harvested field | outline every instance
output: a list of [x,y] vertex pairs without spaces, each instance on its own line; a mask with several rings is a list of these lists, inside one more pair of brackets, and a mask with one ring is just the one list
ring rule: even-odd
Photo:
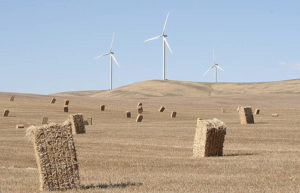
[[[284,91],[290,86],[281,81],[278,87],[267,87],[276,91],[281,90],[279,94],[275,93],[266,93],[265,89],[257,90],[261,85],[251,84],[251,89],[243,89],[252,93],[246,94],[232,93],[226,93],[229,88],[235,89],[238,93],[242,86],[235,87],[226,85],[223,91],[218,84],[210,87],[218,88],[218,92],[212,91],[213,95],[209,96],[206,90],[197,90],[196,96],[174,96],[175,92],[168,91],[173,96],[157,97],[151,97],[150,88],[144,96],[141,89],[122,88],[116,93],[106,94],[91,92],[91,94],[80,95],[75,93],[62,93],[51,95],[56,97],[59,103],[49,104],[49,96],[25,94],[0,93],[0,106],[9,108],[13,113],[13,117],[0,117],[0,188],[3,193],[10,193],[39,192],[39,179],[37,166],[32,145],[25,136],[25,129],[16,129],[17,124],[31,125],[40,124],[42,116],[46,116],[53,122],[60,123],[68,119],[69,114],[82,113],[85,117],[93,117],[93,124],[87,127],[87,134],[74,136],[80,171],[80,182],[86,190],[77,191],[81,193],[116,192],[212,192],[221,193],[226,192],[239,193],[244,192],[259,193],[263,192],[272,193],[282,192],[295,193],[300,192],[300,142],[300,105],[299,100],[300,94]],[[227,126],[222,157],[193,158],[193,145],[197,118],[210,119],[214,117],[224,122]],[[255,116],[255,124],[241,125],[236,109],[238,105],[247,105],[261,108],[260,116]],[[136,106],[141,100],[147,108],[143,113],[145,119],[140,123],[136,123]],[[162,103],[168,108],[181,114],[174,119],[169,118],[171,111],[166,110],[167,113],[159,113],[158,108]],[[182,92],[192,95],[194,90],[198,89],[197,84],[192,84],[184,90],[186,82],[179,85]],[[73,103],[67,114],[62,109],[62,102],[66,97]],[[157,87],[171,89],[174,83],[165,81],[159,87],[156,80],[153,89]],[[104,113],[99,110],[99,104],[104,103],[110,108]],[[127,119],[123,113],[127,111],[132,112],[132,119]],[[11,103],[8,98],[14,94],[17,100]],[[221,107],[227,109],[226,113],[219,112]],[[277,112],[280,116],[275,118],[270,115]],[[140,90],[137,97],[130,93],[136,93]],[[292,88],[295,92],[295,81]]]

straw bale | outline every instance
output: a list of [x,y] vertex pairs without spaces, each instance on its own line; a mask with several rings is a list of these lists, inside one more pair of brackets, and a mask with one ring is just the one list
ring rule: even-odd
[[15,96],[11,96],[10,101],[11,102],[13,102],[15,98]]
[[254,119],[251,107],[240,107],[239,111],[239,115],[241,124],[254,124]]
[[52,104],[54,104],[56,102],[56,98],[53,97],[50,102]]
[[105,111],[105,105],[101,105],[100,107],[101,111]]
[[171,118],[175,118],[177,114],[176,112],[172,112],[171,114]]
[[273,116],[271,117],[279,117],[279,114],[275,113],[271,115]]
[[159,110],[159,112],[164,112],[165,108],[164,106],[161,106]]
[[24,128],[24,125],[22,124],[18,124],[17,126],[16,124],[16,129],[20,128]]
[[75,114],[69,115],[69,121],[71,122],[72,126],[72,132],[73,134],[77,134],[86,133],[84,121],[83,116],[82,114],[78,113],[79,114]]
[[139,106],[137,110],[139,114],[143,113],[143,107],[141,106]]
[[68,105],[65,105],[64,108],[64,112],[68,112],[69,110]]
[[143,118],[143,115],[139,114],[138,115],[136,121],[137,122],[142,122]]
[[4,112],[3,116],[6,117],[8,117],[10,111],[7,109],[5,109]]
[[255,115],[259,115],[260,113],[260,109],[255,109]]
[[48,117],[43,117],[42,122],[42,124],[48,124]]
[[87,118],[88,125],[92,125],[93,124],[93,120],[92,117],[88,117],[90,118]]
[[127,111],[126,113],[126,117],[129,118],[131,118],[131,112]]
[[69,105],[69,100],[67,99],[65,100],[64,101],[64,105],[67,105],[65,106]]
[[62,124],[55,124],[53,123],[39,127],[32,126],[27,129],[26,134],[33,142],[35,153],[40,179],[40,190],[45,191],[64,191],[70,189],[80,189],[80,181],[78,163],[76,150],[71,129],[71,124],[68,120]]
[[215,118],[211,120],[207,120],[197,119],[197,124],[194,141],[193,153],[193,157],[198,158],[202,157],[215,156],[222,156],[223,154],[223,146],[226,133],[226,128],[225,124],[221,121]]

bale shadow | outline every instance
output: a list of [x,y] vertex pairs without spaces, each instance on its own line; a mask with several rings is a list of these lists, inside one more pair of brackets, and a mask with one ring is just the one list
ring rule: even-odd
[[222,156],[228,157],[233,156],[231,157],[238,156],[247,156],[258,155],[254,153],[232,153],[230,154],[226,154]]
[[126,183],[108,184],[101,184],[93,185],[95,184],[85,185],[81,185],[81,189],[87,190],[88,189],[99,189],[116,188],[124,188],[132,186],[141,186],[144,184],[139,182],[138,183],[136,182],[126,182]]

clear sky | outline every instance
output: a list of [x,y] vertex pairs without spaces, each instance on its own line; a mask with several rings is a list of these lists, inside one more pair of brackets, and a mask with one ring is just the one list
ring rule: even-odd
[[116,33],[114,48],[115,55],[122,67],[113,66],[113,83],[115,88],[132,83],[145,80],[162,79],[162,40],[157,40],[145,43],[144,40],[161,33],[167,12],[171,11],[166,31],[168,39],[174,53],[167,52],[167,79],[174,80],[197,81],[213,81],[213,72],[203,78],[203,73],[210,67],[209,60],[211,49],[215,47],[216,62],[226,70],[219,74],[220,81],[229,82],[269,81],[300,78],[300,1],[296,0],[217,0],[208,1],[200,0],[113,0],[109,1],[93,0],[79,0],[75,1],[59,0],[33,0],[24,1],[0,0],[0,65],[1,69],[0,82],[0,91],[36,93],[45,94],[64,91],[83,90],[101,90],[109,88],[109,56],[95,61],[94,57],[109,50],[112,33]]

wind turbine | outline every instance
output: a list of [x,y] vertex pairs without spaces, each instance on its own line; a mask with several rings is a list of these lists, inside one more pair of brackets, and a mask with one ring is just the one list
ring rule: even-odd
[[115,33],[113,33],[111,44],[109,52],[106,53],[98,56],[95,58],[99,59],[103,57],[104,56],[105,56],[109,55],[110,57],[110,90],[112,90],[112,61],[114,61],[117,65],[119,68],[120,66],[117,60],[114,55],[114,52],[112,50],[113,45],[115,36]]
[[161,35],[156,36],[152,38],[146,40],[143,42],[146,42],[157,39],[162,38],[163,42],[163,80],[167,79],[165,77],[165,63],[166,61],[165,56],[166,56],[165,49],[166,44],[168,48],[170,52],[170,53],[174,53],[173,52],[170,46],[167,41],[167,35],[165,33],[167,23],[168,19],[170,13],[168,12],[164,25]]
[[213,64],[204,74],[204,76],[210,71],[214,68],[215,70],[215,82],[218,82],[217,75],[217,71],[218,69],[224,71],[223,67],[222,69],[218,64],[215,64],[214,49],[212,49],[213,60]]

